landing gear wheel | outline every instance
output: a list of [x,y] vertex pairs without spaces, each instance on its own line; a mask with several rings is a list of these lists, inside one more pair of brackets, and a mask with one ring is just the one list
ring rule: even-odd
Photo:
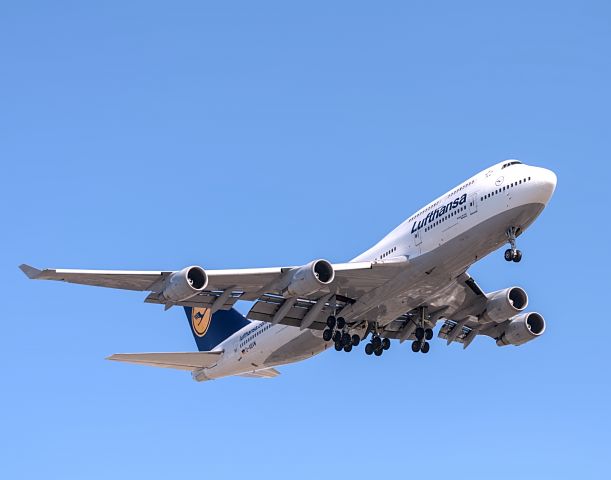
[[352,344],[352,340],[350,335],[348,333],[344,333],[342,336],[341,340],[341,344],[344,346],[350,345]]
[[521,233],[520,227],[510,226],[506,231],[507,238],[510,245],[510,249],[506,250],[504,256],[505,260],[508,261],[520,262],[523,253],[519,250],[517,250],[516,243],[516,237]]
[[354,347],[358,346],[360,342],[360,338],[357,334],[353,334],[351,338],[351,342]]
[[335,316],[331,315],[327,318],[326,323],[326,325],[330,328],[328,329],[332,329],[334,328],[336,324],[336,320]]
[[429,352],[430,347],[429,343],[425,341],[426,342],[423,342],[420,348],[420,351],[425,354]]
[[323,333],[323,338],[326,342],[330,341],[333,335],[331,330],[329,329],[325,329]]
[[371,343],[367,343],[365,347],[365,352],[367,355],[371,355],[373,353],[374,349],[372,344]]
[[341,351],[343,348],[341,344],[336,342],[334,347],[336,351]]
[[382,342],[380,338],[380,337],[377,336],[373,338],[371,342],[373,346],[373,348],[377,351],[382,346]]
[[342,335],[340,331],[336,331],[332,337],[335,343],[339,343],[341,341],[341,337]]
[[422,340],[424,337],[425,333],[424,328],[420,327],[417,327],[415,333],[415,335],[418,340]]
[[426,329],[425,332],[424,338],[427,340],[431,340],[433,337],[433,333],[432,329]]
[[420,351],[420,342],[417,340],[412,342],[411,347],[413,352],[416,353]]
[[337,318],[337,322],[336,324],[338,329],[343,329],[346,324],[346,322],[344,318],[343,317],[339,317]]
[[383,352],[383,349],[379,348],[380,349],[375,350],[374,354],[376,355],[374,356],[381,356]]
[[344,346],[344,351],[346,352],[350,352],[352,349],[352,345],[350,344]]
[[384,338],[382,341],[382,348],[383,350],[387,350],[390,348],[391,344],[390,340],[388,338]]

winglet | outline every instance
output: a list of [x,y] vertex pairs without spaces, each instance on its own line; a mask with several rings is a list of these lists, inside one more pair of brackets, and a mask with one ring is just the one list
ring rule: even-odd
[[42,271],[26,264],[21,264],[19,267],[25,274],[28,278],[33,279],[35,279],[39,277],[42,272]]

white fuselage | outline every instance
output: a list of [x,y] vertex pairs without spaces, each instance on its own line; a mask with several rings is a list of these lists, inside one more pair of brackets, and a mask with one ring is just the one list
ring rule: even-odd
[[[522,232],[536,219],[550,199],[556,184],[556,176],[552,171],[507,160],[482,171],[438,198],[411,216],[376,244],[351,261],[391,262],[404,261],[406,269],[429,272],[436,269],[450,276],[457,276],[478,260],[507,243],[506,231],[509,226],[518,226]],[[294,327],[254,321],[230,337],[215,349],[224,351],[218,364],[198,374],[210,379],[244,373],[302,360],[324,351],[332,342],[326,342],[316,333]],[[348,318],[358,318],[362,315],[375,315],[375,321],[384,324],[418,305],[418,285],[407,283],[404,276],[398,275],[397,280],[375,291],[375,302],[386,305],[382,313],[363,309],[357,302],[341,313]]]

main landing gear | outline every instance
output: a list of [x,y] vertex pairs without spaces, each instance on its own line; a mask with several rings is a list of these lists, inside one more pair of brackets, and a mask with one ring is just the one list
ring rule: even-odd
[[427,342],[433,338],[433,331],[429,328],[425,328],[426,312],[426,308],[421,306],[420,311],[419,325],[415,331],[416,340],[412,342],[411,348],[414,353],[420,352],[424,353],[428,353],[430,349],[430,344]]
[[382,355],[383,351],[388,350],[391,344],[389,338],[381,338],[377,332],[373,332],[371,340],[365,347],[365,353],[368,355],[373,355],[378,356]]
[[[333,341],[335,350],[349,352],[355,347],[359,345],[361,341],[360,336],[356,334],[350,335],[346,330],[346,323],[344,318],[331,315],[326,320],[327,327],[323,332],[323,339],[326,341]],[[389,349],[391,345],[390,339],[381,337],[377,332],[377,328],[374,326],[370,342],[365,347],[365,354],[370,355],[380,356],[384,351]],[[364,335],[367,336],[368,332]]]
[[360,342],[360,337],[355,334],[351,336],[348,332],[345,331],[346,323],[344,318],[331,315],[327,319],[327,329],[324,330],[323,335],[323,340],[328,341],[333,340],[336,351],[344,350],[346,352],[350,352],[352,348],[358,346]]
[[510,244],[510,248],[505,251],[504,256],[505,260],[509,262],[512,261],[517,263],[521,261],[522,257],[522,252],[516,248],[516,238],[518,230],[516,227],[509,227],[506,232],[507,237]]

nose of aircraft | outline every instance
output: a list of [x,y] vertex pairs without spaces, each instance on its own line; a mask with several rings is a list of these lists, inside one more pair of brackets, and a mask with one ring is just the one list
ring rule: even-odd
[[537,175],[536,175],[538,186],[537,184],[538,189],[543,201],[547,204],[551,198],[553,194],[556,187],[557,182],[557,178],[556,174],[552,171],[548,169],[542,168],[537,168]]

